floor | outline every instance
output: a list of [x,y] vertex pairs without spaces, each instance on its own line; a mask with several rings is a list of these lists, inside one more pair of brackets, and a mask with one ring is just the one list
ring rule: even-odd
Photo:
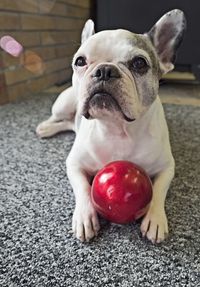
[[53,102],[63,87],[53,87],[44,93],[26,101],[0,106],[0,279],[0,287],[51,287],[98,287],[102,286],[111,287],[128,287],[132,286],[159,287],[175,286],[179,287],[200,287],[200,198],[199,193],[200,179],[199,175],[200,149],[199,141],[200,133],[199,90],[192,86],[188,87],[162,85],[160,91],[162,100],[173,102],[164,104],[164,108],[169,128],[172,148],[176,163],[176,174],[167,196],[166,209],[169,222],[170,235],[166,241],[159,245],[154,245],[142,238],[140,231],[140,221],[121,226],[111,224],[101,218],[101,230],[98,237],[89,243],[83,244],[73,238],[71,231],[71,222],[75,204],[73,192],[66,175],[65,161],[74,141],[74,136],[72,132],[63,133],[49,139],[42,140],[36,136],[35,129],[38,123],[48,117]]
[[185,105],[200,106],[200,85],[194,84],[184,84],[178,83],[180,84],[173,84],[167,83],[160,86],[160,90],[159,94],[163,103],[167,103],[181,105]]

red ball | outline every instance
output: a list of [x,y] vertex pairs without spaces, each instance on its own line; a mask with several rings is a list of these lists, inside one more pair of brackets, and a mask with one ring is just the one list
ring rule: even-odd
[[147,212],[150,202],[152,198],[152,185],[150,179],[144,170],[140,167],[130,162],[126,161],[115,161],[108,164],[98,172],[94,178],[92,185],[91,192],[91,198],[94,206],[98,213],[108,220],[117,223],[122,224],[130,222],[135,220],[142,216]]

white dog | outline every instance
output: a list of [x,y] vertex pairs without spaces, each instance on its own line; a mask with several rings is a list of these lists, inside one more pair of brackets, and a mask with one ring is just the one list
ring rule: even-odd
[[37,127],[36,132],[41,137],[49,137],[61,131],[72,130],[76,131],[76,139],[67,160],[67,173],[75,194],[76,202],[72,226],[75,236],[82,241],[87,241],[97,235],[100,227],[97,215],[90,198],[91,180],[98,170],[109,162],[117,160],[126,160],[134,162],[143,168],[153,180],[153,197],[149,209],[142,222],[141,227],[141,233],[154,243],[163,241],[168,233],[168,224],[164,206],[167,192],[174,175],[174,161],[171,151],[167,126],[162,106],[158,94],[159,80],[162,75],[173,69],[176,50],[181,42],[185,25],[185,18],[183,12],[179,10],[173,10],[164,15],[147,34],[137,34],[124,30],[103,31],[95,34],[92,20],[87,21],[82,33],[82,44],[75,55],[73,61],[73,83],[71,87],[60,94],[52,108],[52,116]]

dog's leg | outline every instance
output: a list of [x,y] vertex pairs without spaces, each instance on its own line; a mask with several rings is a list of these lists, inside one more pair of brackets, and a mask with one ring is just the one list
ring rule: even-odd
[[167,192],[169,188],[170,183],[174,176],[174,163],[173,159],[170,165],[170,166],[163,171],[158,174],[155,178],[153,185],[153,197],[151,202],[150,207],[146,215],[143,220],[141,225],[141,229],[142,235],[147,237],[152,243],[159,243],[161,242],[167,237],[168,233],[168,224],[164,206],[165,204],[165,200]]
[[90,191],[91,187],[89,183],[89,179],[86,173],[79,167],[71,163],[71,161],[67,159],[67,174],[73,189],[75,196],[76,204],[73,216],[72,225],[72,229],[74,234],[79,240],[84,241],[88,241],[98,234],[100,227],[98,217],[96,211],[93,206],[90,197]]
[[72,86],[59,95],[52,108],[52,115],[48,120],[44,121],[37,126],[36,131],[37,135],[42,138],[53,136],[55,134],[59,132],[69,130],[73,130],[74,132],[74,118],[76,111],[76,98],[74,94]]
[[44,138],[50,137],[62,131],[65,131],[70,130],[74,131],[74,122],[72,121],[62,119],[58,118],[53,115],[49,118],[49,119],[39,124],[36,129],[36,132],[39,137]]

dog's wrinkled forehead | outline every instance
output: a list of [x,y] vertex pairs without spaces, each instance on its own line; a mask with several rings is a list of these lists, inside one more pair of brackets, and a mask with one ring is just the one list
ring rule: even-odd
[[119,29],[121,30],[114,30],[104,31],[97,33],[92,36],[86,41],[83,44],[80,48],[78,52],[80,54],[84,54],[88,60],[93,61],[97,60],[104,61],[115,61],[122,62],[127,61],[133,57],[137,55],[143,55],[151,62],[153,66],[157,65],[157,60],[155,51],[149,39],[146,35],[139,34],[135,34],[126,30]]

